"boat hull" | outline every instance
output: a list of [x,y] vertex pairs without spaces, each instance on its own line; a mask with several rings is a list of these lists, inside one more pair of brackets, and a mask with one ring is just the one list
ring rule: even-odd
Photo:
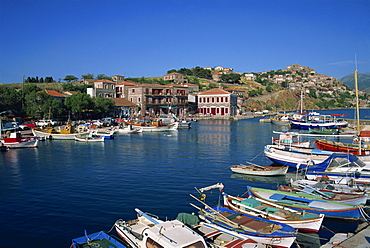
[[332,129],[345,127],[349,124],[348,123],[347,121],[329,122],[308,122],[291,120],[290,122],[291,128],[296,129],[300,129],[307,130],[315,128],[319,128],[317,129],[323,128]]
[[77,133],[69,133],[65,134],[55,133],[51,133],[45,132],[40,130],[32,129],[32,131],[35,136],[42,137],[49,139],[60,140],[74,140],[76,135],[86,135],[90,133],[89,131],[85,132]]
[[322,139],[317,139],[316,138],[315,143],[318,149],[330,151],[337,152],[351,153],[356,155],[370,155],[370,149],[361,149],[359,154],[359,149],[358,145],[350,145],[352,144],[344,145],[343,143],[339,142],[335,142],[329,141]]
[[259,166],[264,168],[257,168],[253,166],[243,165],[234,165],[230,167],[231,171],[237,173],[249,175],[268,176],[276,176],[285,175],[287,172],[289,167],[287,166],[280,167],[266,166]]
[[38,145],[39,140],[36,138],[32,138],[34,139],[28,139],[18,142],[7,142],[2,140],[1,142],[8,148],[10,149],[25,148],[36,148]]

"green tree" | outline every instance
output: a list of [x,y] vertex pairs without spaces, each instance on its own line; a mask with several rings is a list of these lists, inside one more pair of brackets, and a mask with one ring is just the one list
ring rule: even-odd
[[104,74],[98,74],[97,77],[98,80],[104,80],[102,79],[111,80],[112,82],[112,78],[107,76]]
[[52,116],[59,113],[62,110],[62,106],[60,102],[49,95],[46,92],[42,91],[34,92],[36,91],[32,92],[28,93],[30,94],[25,95],[25,99],[24,110],[28,116],[30,116],[34,118],[41,118],[48,117],[50,113]]
[[66,75],[64,79],[62,80],[67,81],[68,81],[68,82],[77,80],[78,78],[73,75]]
[[2,112],[6,110],[11,110],[16,112],[20,110],[21,110],[21,93],[15,89],[15,88],[4,85],[0,85],[0,112]]
[[79,118],[82,117],[82,112],[88,111],[93,109],[94,108],[94,104],[92,99],[89,94],[83,93],[78,93],[71,96],[70,96],[65,99],[64,104],[71,112]]
[[83,74],[81,77],[84,79],[93,79],[94,78],[94,74],[90,73],[86,73],[88,74]]
[[95,107],[95,109],[94,107],[95,113],[102,115],[107,114],[113,110],[115,106],[115,104],[113,100],[109,98],[97,97],[93,99]]
[[235,84],[239,83],[239,81],[241,77],[241,75],[239,74],[232,73],[230,74],[223,74],[220,79],[221,82],[226,83],[230,83]]

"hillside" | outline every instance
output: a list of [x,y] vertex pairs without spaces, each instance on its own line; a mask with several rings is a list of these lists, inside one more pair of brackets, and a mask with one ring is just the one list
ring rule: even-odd
[[[370,73],[359,73],[358,76],[358,82],[359,90],[366,91],[364,92],[370,93]],[[346,76],[340,79],[341,83],[342,82],[351,88],[355,89],[354,82],[354,77],[353,73],[351,74]]]

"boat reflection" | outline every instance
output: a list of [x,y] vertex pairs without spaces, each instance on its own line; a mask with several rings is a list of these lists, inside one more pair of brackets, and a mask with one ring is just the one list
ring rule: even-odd
[[266,176],[262,176],[248,175],[237,173],[232,173],[231,176],[231,178],[240,178],[245,180],[249,182],[259,182],[277,184],[287,184],[288,182],[286,177],[284,176],[286,175],[280,176],[269,176],[271,177]]

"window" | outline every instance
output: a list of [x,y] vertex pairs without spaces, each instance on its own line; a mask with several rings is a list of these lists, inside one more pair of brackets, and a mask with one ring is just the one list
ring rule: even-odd
[[141,100],[140,96],[138,99],[138,102],[142,101]]
[[212,99],[212,103],[216,102],[215,101],[214,97],[210,98]]
[[228,102],[228,97],[225,97],[225,102]]
[[135,89],[132,89],[132,93],[135,93]]

